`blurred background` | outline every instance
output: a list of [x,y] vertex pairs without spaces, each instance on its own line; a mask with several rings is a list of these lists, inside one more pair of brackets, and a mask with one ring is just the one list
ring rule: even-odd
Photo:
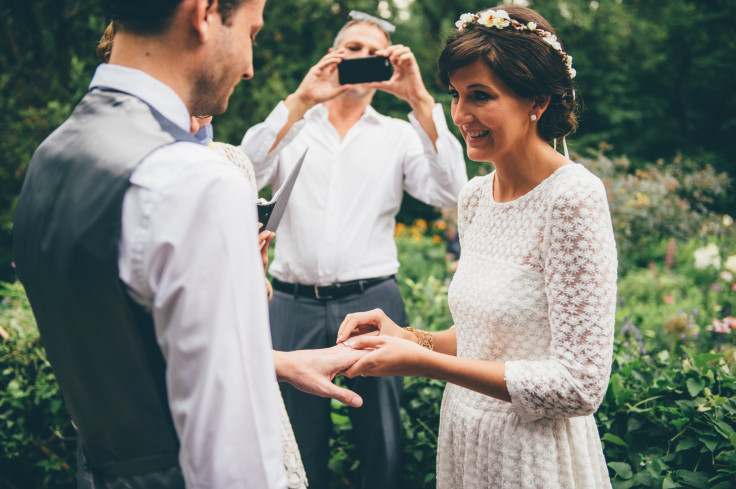
[[[729,0],[526,0],[514,2],[536,9],[555,26],[574,62],[578,96],[583,105],[580,130],[567,142],[575,155],[584,157],[596,152],[627,159],[627,170],[632,173],[650,163],[668,164],[675,159],[695,168],[713,167],[715,171],[736,175],[736,98],[733,91],[736,67],[736,2]],[[67,116],[85,92],[96,65],[95,47],[107,23],[100,0],[1,0],[0,11],[0,280],[15,280],[11,262],[12,215],[27,164],[36,146]],[[215,140],[238,144],[247,128],[264,119],[278,101],[294,90],[307,70],[324,54],[352,8],[384,17],[397,25],[394,42],[409,45],[416,54],[428,88],[445,107],[449,119],[449,97],[435,82],[436,55],[459,14],[491,7],[493,3],[462,0],[270,0],[265,7],[265,26],[255,46],[256,79],[238,85],[227,113],[214,119]],[[432,221],[440,212],[407,197],[398,220],[407,224],[418,218]],[[380,92],[373,103],[380,112],[405,118],[409,105]],[[735,193],[726,191],[706,204],[720,213],[736,207]],[[486,173],[490,167],[468,162],[470,176]]]

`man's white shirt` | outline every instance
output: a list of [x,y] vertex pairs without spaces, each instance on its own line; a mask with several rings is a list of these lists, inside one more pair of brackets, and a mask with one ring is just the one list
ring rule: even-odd
[[[179,142],[155,150],[140,163],[130,178],[130,186],[124,197],[119,248],[119,274],[131,296],[153,314],[157,340],[165,358],[168,399],[181,446],[179,460],[188,488],[285,488],[286,480],[283,466],[277,386],[273,360],[263,270],[257,243],[257,220],[253,193],[235,166],[211,149],[195,143]],[[159,111],[162,115],[188,132],[190,118],[184,103],[170,87],[140,71],[115,65],[100,65],[89,86],[114,89],[134,95]]]
[[245,135],[241,147],[253,162],[259,189],[270,183],[278,190],[305,149],[309,150],[292,192],[287,209],[277,231],[275,258],[269,272],[279,280],[309,284],[324,284],[396,274],[399,266],[394,238],[395,217],[399,210],[404,190],[417,199],[433,206],[453,207],[467,178],[462,146],[449,130],[440,104],[435,105],[432,115],[438,135],[436,148],[413,114],[409,114],[409,122],[382,115],[368,105],[360,120],[352,127],[342,140],[328,119],[328,109],[321,104],[312,108],[289,131],[284,139],[274,151],[269,151],[288,118],[288,108],[281,101],[264,122],[249,129]]

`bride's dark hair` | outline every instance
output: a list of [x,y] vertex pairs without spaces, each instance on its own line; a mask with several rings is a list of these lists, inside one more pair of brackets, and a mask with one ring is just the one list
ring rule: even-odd
[[[447,39],[438,61],[438,80],[444,87],[448,87],[451,74],[456,70],[481,60],[519,97],[530,98],[541,95],[550,95],[550,102],[538,123],[538,133],[546,140],[565,137],[577,128],[576,107],[573,83],[565,63],[560,54],[539,36],[529,31],[518,31],[511,27],[500,29],[484,26],[475,21],[466,24],[464,28],[455,30]],[[537,23],[537,27],[556,35],[551,25],[540,14],[530,9],[509,4],[493,8],[506,11],[511,18],[525,25],[531,22]]]

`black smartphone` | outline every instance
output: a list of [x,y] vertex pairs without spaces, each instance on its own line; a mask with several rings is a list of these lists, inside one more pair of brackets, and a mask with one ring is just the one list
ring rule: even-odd
[[339,84],[353,84],[387,80],[391,78],[393,70],[390,62],[388,58],[383,56],[370,56],[368,57],[343,59],[337,66],[339,79]]

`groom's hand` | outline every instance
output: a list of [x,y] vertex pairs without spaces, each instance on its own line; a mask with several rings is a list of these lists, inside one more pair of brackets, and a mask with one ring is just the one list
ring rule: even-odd
[[352,391],[338,386],[332,383],[335,376],[348,369],[368,352],[351,349],[341,344],[330,348],[310,350],[299,350],[291,352],[284,352],[274,351],[274,359],[278,380],[288,382],[298,389],[308,393],[322,397],[330,397],[353,407],[360,407],[363,402],[362,398]]

